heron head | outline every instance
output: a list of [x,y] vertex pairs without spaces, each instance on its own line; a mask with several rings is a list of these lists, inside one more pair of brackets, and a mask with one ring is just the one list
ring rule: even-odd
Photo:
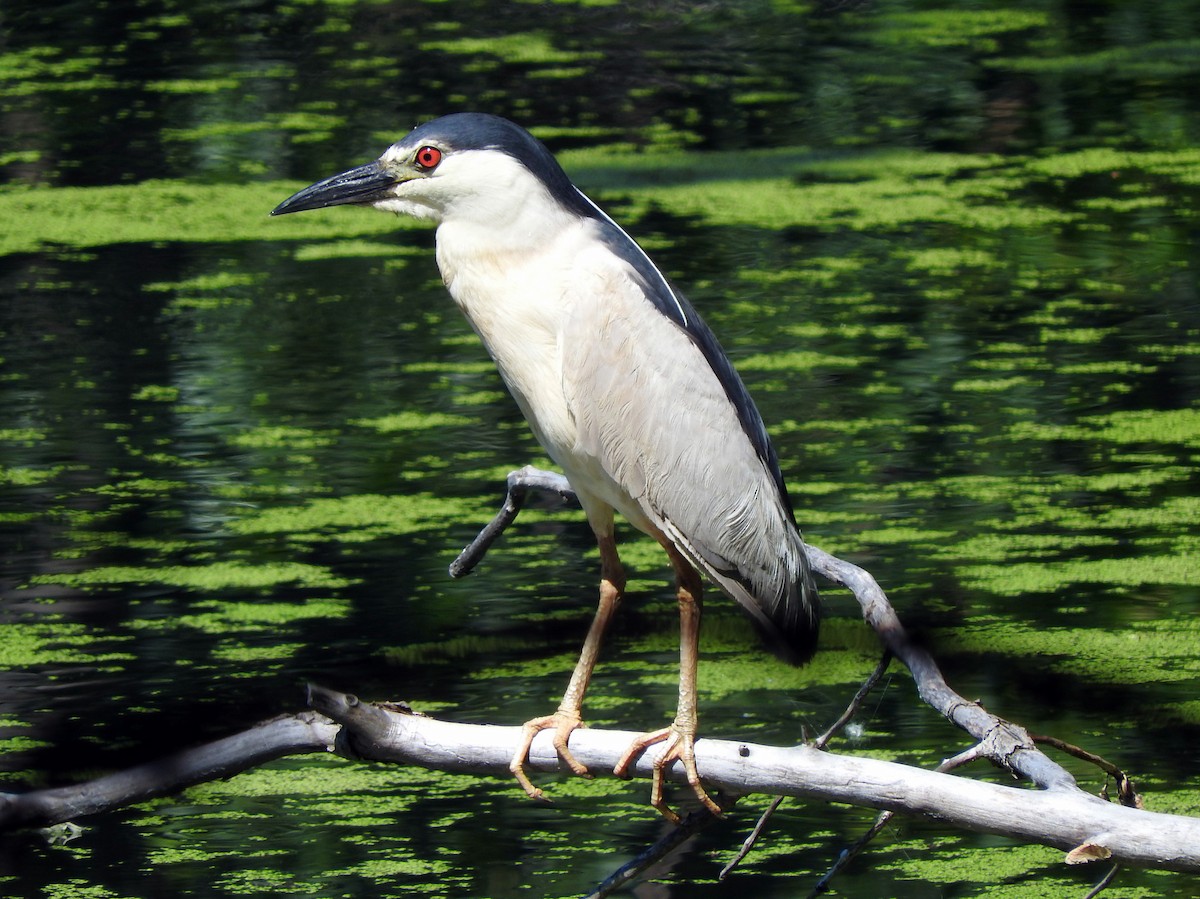
[[298,192],[273,210],[272,216],[344,204],[359,205],[441,222],[457,217],[483,224],[501,225],[519,211],[543,207],[546,215],[558,210],[586,214],[589,207],[546,148],[526,130],[503,118],[479,113],[460,113],[439,118],[421,125],[386,150],[378,160],[324,179]]

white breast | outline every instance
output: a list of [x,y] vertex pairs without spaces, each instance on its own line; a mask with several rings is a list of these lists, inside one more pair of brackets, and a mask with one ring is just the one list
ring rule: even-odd
[[567,279],[578,275],[575,263],[584,242],[584,223],[573,217],[551,236],[540,235],[537,241],[511,240],[515,232],[510,229],[497,241],[493,231],[467,223],[445,222],[438,228],[438,263],[449,292],[483,342],[508,387],[544,448],[560,465],[569,466],[576,435],[573,422],[563,394],[561,372],[563,361],[562,333],[567,314]]

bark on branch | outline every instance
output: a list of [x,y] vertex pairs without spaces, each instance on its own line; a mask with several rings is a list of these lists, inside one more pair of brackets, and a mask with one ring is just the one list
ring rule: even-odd
[[0,832],[25,827],[45,827],[174,793],[194,784],[225,778],[284,756],[332,750],[340,728],[328,718],[306,712],[296,715],[278,717],[241,733],[82,784],[39,790],[21,794],[0,793]]
[[[1200,874],[1200,819],[1156,813],[1108,802],[1073,788],[1032,789],[988,783],[878,760],[837,755],[805,746],[785,748],[704,737],[696,742],[697,763],[706,784],[728,797],[765,793],[878,808],[930,819],[955,827],[1069,850],[1088,845],[1096,856],[1137,866]],[[334,751],[344,757],[509,778],[508,765],[520,739],[520,726],[463,725],[417,714],[401,704],[366,704],[351,695],[311,686],[308,700],[315,711],[271,720],[248,731],[153,763],[83,784],[21,794],[0,794],[0,831],[53,824],[174,792],[196,782],[230,776],[284,755]],[[596,775],[606,775],[638,733],[585,728],[571,734],[570,749]],[[557,757],[548,732],[538,735],[531,748],[528,767],[531,771],[569,773]],[[630,775],[649,779],[658,749],[651,749],[631,766]],[[667,773],[671,780],[686,783],[678,764]],[[514,786],[514,801],[522,801]]]
[[[702,738],[695,743],[697,763],[705,784],[735,796],[756,793],[783,795],[883,809],[928,818],[951,826],[1071,850],[1086,844],[1108,850],[1113,862],[1200,874],[1200,819],[1155,813],[1106,801],[1075,788],[1030,789],[978,781],[880,760],[839,755],[803,746],[784,748],[737,741]],[[509,778],[508,765],[520,740],[520,726],[472,725],[443,721],[399,708],[366,704],[343,694],[312,686],[309,698],[314,708],[346,726],[339,746],[365,759]],[[575,757],[597,776],[609,772],[638,733],[588,728],[573,731],[568,744]],[[531,771],[570,773],[554,751],[551,732],[542,732],[532,743],[527,768]],[[629,769],[632,776],[650,778],[659,748],[651,748]],[[669,771],[670,780],[686,785],[683,769],[677,763]]]

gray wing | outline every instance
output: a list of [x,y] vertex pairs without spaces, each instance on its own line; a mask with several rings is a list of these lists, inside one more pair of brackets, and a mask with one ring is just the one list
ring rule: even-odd
[[[747,407],[761,429],[761,419],[724,354],[694,311],[674,293],[653,302],[645,277],[620,256],[598,249],[581,262],[573,287],[572,312],[562,337],[564,393],[578,434],[576,452],[599,465],[617,489],[606,500],[636,524],[641,515],[750,613],[773,644],[798,661],[811,656],[817,633],[817,592],[764,429],[758,437],[746,428]],[[681,318],[665,315],[659,304],[678,301]],[[710,360],[714,350],[729,371],[722,372]],[[711,345],[696,338],[695,327],[702,328]]]

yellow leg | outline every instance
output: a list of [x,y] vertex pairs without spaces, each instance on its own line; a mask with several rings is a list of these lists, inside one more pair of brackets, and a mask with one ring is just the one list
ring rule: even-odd
[[617,553],[614,537],[611,531],[597,535],[601,558],[601,579],[598,608],[585,640],[582,651],[560,705],[554,714],[530,720],[523,725],[521,742],[510,763],[510,771],[531,798],[545,800],[545,793],[531,782],[523,768],[533,740],[541,730],[554,729],[553,744],[560,758],[578,775],[588,776],[587,768],[575,759],[568,747],[569,735],[582,724],[581,708],[607,629],[618,606],[625,587],[625,574]]
[[634,759],[650,746],[662,742],[668,744],[654,764],[651,797],[651,805],[672,822],[679,822],[679,816],[668,807],[663,797],[664,773],[676,760],[682,764],[688,781],[699,800],[714,814],[720,814],[721,810],[704,789],[696,765],[694,747],[698,724],[696,691],[701,611],[701,583],[699,573],[672,547],[666,546],[676,572],[678,584],[677,594],[680,614],[680,667],[679,700],[675,720],[671,726],[645,734],[634,741],[615,766],[614,773],[623,777]]

